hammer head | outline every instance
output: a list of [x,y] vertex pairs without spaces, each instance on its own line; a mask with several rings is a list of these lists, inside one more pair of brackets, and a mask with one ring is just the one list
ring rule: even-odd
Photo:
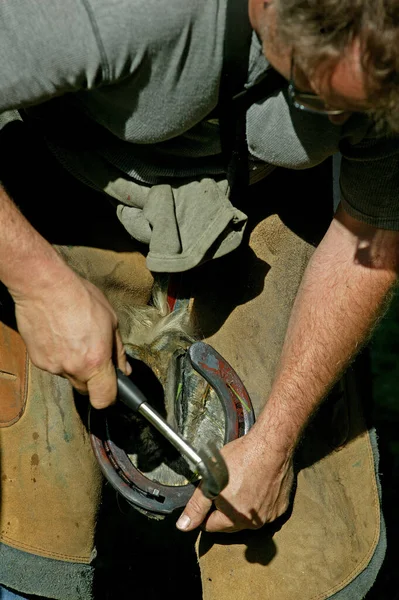
[[216,498],[227,485],[229,480],[228,470],[225,462],[221,454],[216,445],[211,442],[209,442],[206,448],[199,451],[198,453],[202,462],[197,465],[197,468],[202,478],[201,487],[202,492],[207,498],[212,499]]

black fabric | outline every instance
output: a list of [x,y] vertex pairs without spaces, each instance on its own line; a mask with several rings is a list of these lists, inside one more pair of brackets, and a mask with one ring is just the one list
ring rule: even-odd
[[240,191],[248,185],[248,168],[245,129],[245,117],[243,112],[240,119],[234,103],[234,97],[242,91],[247,80],[248,66],[252,30],[249,20],[247,3],[240,0],[228,0],[227,6],[223,64],[219,96],[219,105],[218,109],[222,151],[226,166],[227,176],[230,187],[230,200],[235,205],[239,204]]
[[243,193],[249,182],[248,159],[248,152],[246,138],[246,111],[251,104],[269,95],[286,84],[285,79],[273,69],[269,69],[262,80],[251,88],[245,89],[248,73],[249,54],[253,31],[249,19],[247,3],[240,0],[228,0],[227,6],[223,66],[220,86],[218,110],[222,151],[225,161],[227,176],[230,187],[230,200],[234,206],[240,207],[241,199],[245,197]]

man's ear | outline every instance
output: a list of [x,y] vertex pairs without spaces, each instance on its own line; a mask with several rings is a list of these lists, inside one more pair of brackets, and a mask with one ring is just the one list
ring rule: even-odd
[[250,20],[253,28],[257,31],[257,24],[260,18],[262,18],[264,11],[268,6],[272,4],[273,0],[248,0],[249,12]]
[[249,4],[250,10],[259,10],[265,8],[270,4],[271,4],[273,0],[249,0]]

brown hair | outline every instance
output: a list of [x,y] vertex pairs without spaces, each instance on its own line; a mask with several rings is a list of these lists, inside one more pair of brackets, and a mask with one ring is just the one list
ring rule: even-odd
[[399,131],[399,0],[276,0],[279,31],[284,42],[295,47],[301,57],[302,67],[312,70],[323,61],[327,59],[333,62],[339,59],[354,40],[358,39],[361,45],[363,66],[366,77],[366,87],[369,99],[372,103],[374,116],[384,119],[394,130]]

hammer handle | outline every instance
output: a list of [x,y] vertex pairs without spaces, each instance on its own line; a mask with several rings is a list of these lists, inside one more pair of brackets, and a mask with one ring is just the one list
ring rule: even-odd
[[123,403],[129,408],[135,412],[139,412],[140,406],[148,401],[139,388],[119,369],[116,369],[117,375],[118,396]]

